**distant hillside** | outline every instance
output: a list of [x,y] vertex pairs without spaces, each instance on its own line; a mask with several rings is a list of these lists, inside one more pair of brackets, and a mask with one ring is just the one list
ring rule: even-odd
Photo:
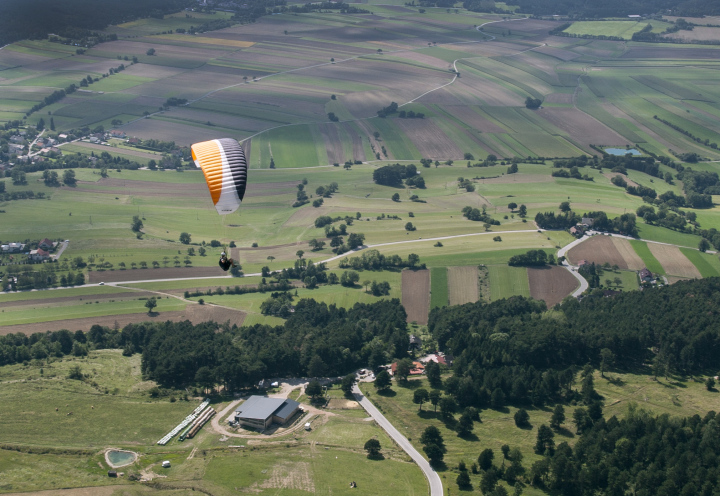
[[116,24],[144,17],[159,16],[180,10],[193,3],[189,0],[126,0],[119,2],[104,0],[3,0],[0,4],[0,46],[22,39],[33,38],[44,38],[50,33],[65,35],[77,30],[95,30],[102,29],[111,24]]
[[647,14],[670,11],[675,15],[693,17],[705,15],[715,15],[720,14],[720,3],[715,0],[687,0],[679,3],[672,0],[608,0],[601,2],[588,2],[584,0],[518,0],[512,3],[519,6],[518,11],[535,15],[567,15],[584,18],[621,17],[638,14]]

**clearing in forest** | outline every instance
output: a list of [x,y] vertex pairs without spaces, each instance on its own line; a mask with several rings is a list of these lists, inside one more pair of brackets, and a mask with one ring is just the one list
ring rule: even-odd
[[430,299],[430,270],[404,270],[402,273],[402,302],[407,314],[407,322],[416,322],[422,325],[427,325]]
[[478,291],[478,271],[476,266],[461,266],[457,267],[447,267],[448,281],[449,305],[459,305],[471,302],[476,302],[479,296]]

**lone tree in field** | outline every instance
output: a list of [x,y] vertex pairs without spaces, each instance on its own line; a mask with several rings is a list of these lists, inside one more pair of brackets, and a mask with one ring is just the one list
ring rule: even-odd
[[191,240],[191,236],[190,234],[186,232],[182,232],[179,237],[179,241],[183,244],[190,244]]
[[155,297],[152,297],[146,301],[145,306],[148,310],[148,315],[150,315],[156,307],[157,306],[157,302]]
[[554,408],[550,423],[550,427],[555,430],[559,430],[562,423],[564,423],[566,417],[565,416],[564,407],[559,404]]
[[380,443],[376,438],[371,438],[365,443],[364,448],[367,452],[367,457],[370,459],[374,459],[381,458],[381,452],[380,454],[381,447]]
[[603,348],[600,352],[601,359],[601,363],[600,367],[601,375],[604,379],[604,371],[608,368],[612,366],[615,360],[615,356],[613,352],[608,348]]
[[513,202],[512,202],[508,204],[508,208],[512,211],[511,212],[518,206],[517,203]]
[[419,411],[422,411],[422,403],[429,401],[429,394],[427,390],[423,388],[420,388],[414,391],[413,400],[414,404],[419,404]]
[[155,55],[156,51],[154,48],[151,48],[146,51],[146,55],[151,56]]

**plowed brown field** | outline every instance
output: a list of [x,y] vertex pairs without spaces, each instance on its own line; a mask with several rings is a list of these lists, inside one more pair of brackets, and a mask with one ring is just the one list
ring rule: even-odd
[[64,329],[89,331],[93,325],[112,327],[117,323],[121,329],[128,324],[148,321],[157,322],[173,321],[178,322],[189,320],[194,324],[209,321],[214,321],[218,323],[223,323],[229,320],[231,325],[235,324],[241,326],[246,316],[246,312],[208,305],[200,305],[190,304],[182,311],[161,312],[155,313],[151,316],[146,313],[140,313],[60,320],[41,323],[0,326],[0,335],[4,335],[21,332],[27,335],[37,332],[54,331]]
[[476,266],[461,266],[457,267],[448,267],[448,283],[449,305],[459,305],[471,302],[476,302],[479,296],[478,291],[478,271]]
[[402,303],[406,311],[408,322],[416,322],[423,325],[427,324],[430,300],[430,270],[404,270],[402,273]]
[[571,264],[577,265],[581,259],[591,263],[601,264],[608,263],[612,265],[616,265],[622,269],[628,269],[629,267],[627,262],[623,256],[616,247],[611,236],[596,235],[574,247],[568,251],[567,257]]
[[702,277],[698,270],[676,246],[663,245],[655,243],[648,243],[647,245],[651,252],[661,264],[668,275],[672,275],[687,278],[693,278],[700,279]]
[[643,261],[630,244],[628,240],[616,237],[611,237],[614,245],[625,261],[629,270],[640,270],[645,267],[645,263]]
[[557,266],[552,266],[548,267],[540,268],[531,267],[527,269],[531,296],[535,299],[544,300],[549,308],[551,308],[573,292],[579,285],[578,281],[564,268]]

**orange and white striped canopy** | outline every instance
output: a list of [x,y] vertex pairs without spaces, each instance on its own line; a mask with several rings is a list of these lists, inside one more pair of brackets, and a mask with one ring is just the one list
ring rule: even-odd
[[193,144],[191,148],[192,157],[197,167],[201,168],[203,172],[214,204],[219,214],[225,215],[236,211],[240,205],[245,194],[247,178],[247,164],[243,148],[235,139],[223,138]]

